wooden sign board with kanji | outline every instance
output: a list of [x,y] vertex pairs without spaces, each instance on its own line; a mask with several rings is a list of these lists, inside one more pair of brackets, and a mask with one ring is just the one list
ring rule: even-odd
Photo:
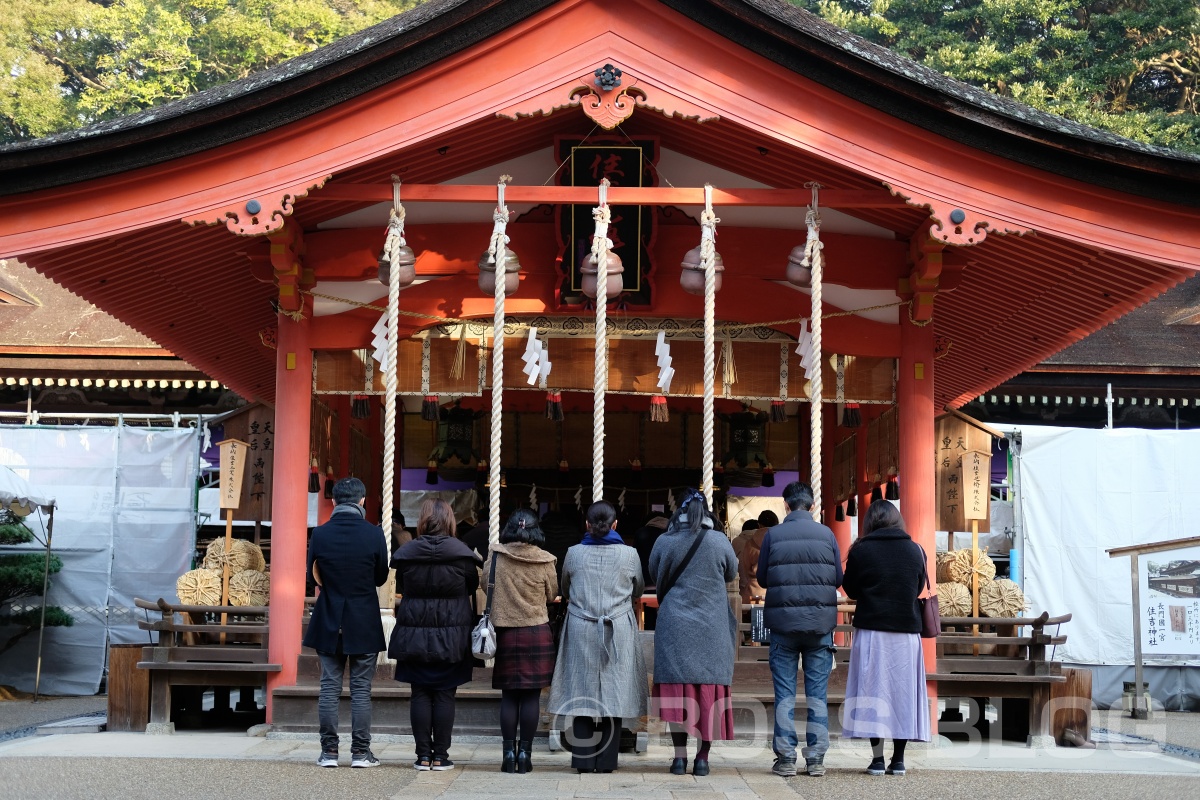
[[991,456],[990,452],[970,451],[962,456],[962,470],[961,483],[963,491],[963,512],[966,520],[985,520],[989,519],[990,481],[990,468]]
[[275,439],[275,425],[273,408],[253,404],[240,413],[225,419],[223,423],[225,437],[239,439],[246,443],[247,457],[245,479],[240,482],[241,492],[238,504],[234,507],[234,518],[243,521],[269,521],[271,517],[273,458]]
[[[1000,437],[1001,433],[958,412],[952,412],[936,418],[935,463],[937,502],[937,531],[969,531],[971,517],[967,515],[966,504],[968,499],[963,481],[964,457],[972,453],[991,454],[993,439]],[[990,503],[984,502],[982,516],[977,516],[980,532],[990,532]],[[990,497],[990,458],[981,473],[981,483],[985,494]]]
[[227,438],[219,443],[220,461],[219,467],[220,487],[219,497],[221,509],[237,509],[241,500],[241,491],[248,450],[247,442],[238,439]]

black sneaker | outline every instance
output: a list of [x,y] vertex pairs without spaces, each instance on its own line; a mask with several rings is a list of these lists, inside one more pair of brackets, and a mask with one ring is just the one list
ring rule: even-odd
[[432,761],[430,756],[418,756],[413,766],[418,771],[431,771]]
[[316,763],[318,766],[326,768],[336,768],[339,766],[338,761],[339,756],[337,750],[323,750],[320,755]]
[[806,772],[808,776],[815,777],[820,777],[826,775],[826,770],[822,759],[818,758],[811,759],[806,759]]
[[797,775],[796,758],[787,759],[781,756],[777,756],[772,769],[773,774],[783,777],[793,777]]
[[866,774],[874,776],[881,776],[885,774],[885,761],[881,758],[876,758],[871,761],[866,770]]
[[893,760],[888,766],[886,770],[886,775],[903,776],[907,775],[905,765],[902,761],[897,761]]
[[351,768],[368,768],[380,766],[380,762],[369,749],[365,752],[352,754]]
[[442,758],[436,758],[432,760],[431,769],[434,771],[444,771],[453,770],[455,766],[454,762],[447,757]]

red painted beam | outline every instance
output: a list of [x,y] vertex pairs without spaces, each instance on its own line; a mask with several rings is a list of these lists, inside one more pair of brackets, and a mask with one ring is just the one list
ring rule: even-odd
[[[805,207],[811,202],[812,194],[809,189],[714,188],[713,206]],[[613,186],[608,189],[608,201],[614,205],[704,205],[704,188],[648,187]],[[497,187],[492,185],[403,184],[401,188],[402,202],[494,202],[497,198]],[[593,187],[543,186],[510,185],[505,190],[506,202],[514,204],[596,204],[599,190]],[[820,206],[840,209],[907,208],[905,200],[893,196],[885,190],[852,190],[822,189],[819,198]],[[392,200],[391,184],[331,184],[310,194],[313,199],[376,203]]]

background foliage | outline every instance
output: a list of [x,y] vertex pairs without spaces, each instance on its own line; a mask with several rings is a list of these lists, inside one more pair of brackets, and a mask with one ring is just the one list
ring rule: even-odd
[[[1191,0],[790,0],[830,21],[952,77],[1057,114],[1134,139],[1200,153],[1200,3]],[[142,110],[247,75],[316,48],[420,4],[421,0],[5,0],[0,30],[0,143],[37,137]]]
[[5,0],[0,22],[0,142],[34,138],[141,110],[237,79],[312,50],[419,4],[419,0]]
[[1050,112],[1136,140],[1200,153],[1200,85],[1200,4],[1193,0],[1100,0],[1096,2],[1053,0],[792,0],[793,4],[805,8],[842,27],[903,54],[946,75]]

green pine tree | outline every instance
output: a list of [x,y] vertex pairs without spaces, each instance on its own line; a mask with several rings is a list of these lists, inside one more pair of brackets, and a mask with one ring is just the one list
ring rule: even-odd
[[[42,617],[40,603],[28,603],[29,599],[42,597],[46,558],[44,553],[0,554],[0,628],[8,635],[0,649],[0,656],[11,649],[25,637],[39,629]],[[19,519],[4,510],[0,515],[0,545],[26,544],[35,541],[34,533]],[[74,619],[59,607],[52,606],[46,608],[45,625],[49,627],[73,625]],[[62,568],[62,560],[52,554],[49,560],[49,574],[58,574]]]

